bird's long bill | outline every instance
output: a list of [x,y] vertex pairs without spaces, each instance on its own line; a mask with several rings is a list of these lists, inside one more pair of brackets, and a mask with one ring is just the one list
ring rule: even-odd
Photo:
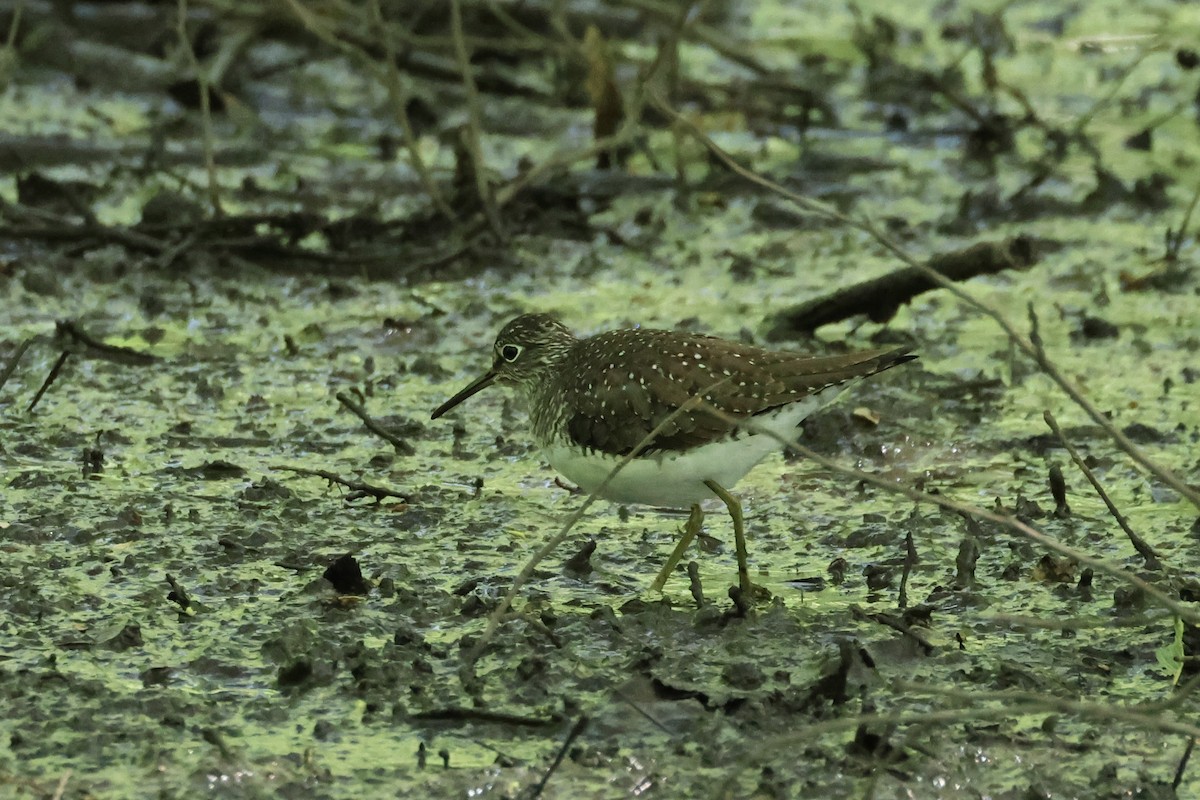
[[459,404],[493,383],[497,377],[494,369],[489,371],[457,393],[432,412],[431,419],[437,419]]

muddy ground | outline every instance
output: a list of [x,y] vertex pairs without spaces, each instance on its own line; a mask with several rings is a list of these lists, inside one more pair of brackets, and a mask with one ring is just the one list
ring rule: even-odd
[[[606,5],[468,2],[457,4],[187,3],[184,48],[176,4],[27,2],[1,10],[0,236],[0,797],[964,798],[1193,797],[1200,579],[1200,295],[1191,212],[1200,182],[1198,9],[1178,3],[911,4],[901,17],[890,3],[658,5],[640,0]],[[802,454],[774,455],[736,487],[747,517],[752,578],[767,594],[749,608],[728,595],[736,577],[729,519],[713,505],[695,561],[701,601],[682,566],[661,594],[648,588],[685,522],[679,513],[593,504],[499,614],[514,577],[585,501],[538,457],[519,398],[492,388],[435,423],[429,412],[488,366],[493,335],[514,314],[552,310],[582,335],[633,324],[685,329],[813,353],[906,344],[920,359],[865,382],[801,429]],[[960,295],[929,285],[926,264],[954,276]]]

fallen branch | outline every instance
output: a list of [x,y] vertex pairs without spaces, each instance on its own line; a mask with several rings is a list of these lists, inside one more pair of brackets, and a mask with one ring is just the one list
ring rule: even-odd
[[890,320],[901,306],[923,293],[940,287],[925,270],[933,270],[952,281],[964,281],[980,275],[993,274],[1010,269],[1025,269],[1039,261],[1035,243],[1031,237],[1023,235],[997,242],[981,242],[960,250],[931,257],[925,269],[906,267],[785,309],[770,317],[766,338],[772,341],[810,334],[819,327],[865,313],[872,322],[881,323]]
[[362,420],[367,429],[391,444],[399,454],[407,456],[415,455],[416,450],[412,445],[384,428],[381,424],[368,414],[364,407],[355,402],[344,392],[338,392],[335,396],[340,403]]
[[404,502],[409,502],[409,496],[388,488],[376,486],[360,481],[346,479],[334,473],[324,470],[318,470],[279,465],[269,467],[274,470],[287,471],[296,474],[322,478],[332,484],[344,486],[351,491],[346,497],[345,502],[349,503],[364,496],[373,497],[377,503],[382,501],[386,497],[397,498]]
[[707,148],[714,157],[737,175],[791,201],[801,208],[849,227],[865,232],[905,264],[924,273],[936,284],[947,291],[963,303],[990,318],[1002,329],[1015,346],[1035,361],[1045,374],[1101,428],[1132,459],[1194,505],[1200,509],[1200,491],[1191,488],[1170,470],[1151,459],[1119,430],[1107,416],[1088,400],[1079,386],[1064,375],[1029,338],[1018,331],[1013,323],[996,308],[977,298],[929,266],[919,261],[867,219],[851,217],[824,203],[794,192],[742,166],[693,123],[668,104],[654,90],[648,90],[653,105],[680,125]]
[[1050,411],[1045,409],[1043,418],[1067,451],[1073,461],[1091,484],[1114,518],[1125,533],[1135,549],[1143,558],[1148,569],[1153,570],[1162,570],[1163,566],[1154,548],[1133,531],[1124,515],[1119,511],[1093,473],[1080,457],[1078,453],[1068,440]]

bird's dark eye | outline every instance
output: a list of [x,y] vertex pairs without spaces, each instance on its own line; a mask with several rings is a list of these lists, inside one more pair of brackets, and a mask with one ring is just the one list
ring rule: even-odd
[[506,361],[510,363],[514,362],[520,355],[523,349],[522,347],[512,344],[507,344],[502,346],[501,346],[499,351],[502,358]]

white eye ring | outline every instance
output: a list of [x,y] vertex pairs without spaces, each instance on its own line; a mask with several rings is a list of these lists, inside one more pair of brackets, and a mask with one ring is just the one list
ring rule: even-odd
[[514,344],[504,344],[497,348],[500,357],[509,363],[515,362],[520,356],[524,349],[522,346]]

